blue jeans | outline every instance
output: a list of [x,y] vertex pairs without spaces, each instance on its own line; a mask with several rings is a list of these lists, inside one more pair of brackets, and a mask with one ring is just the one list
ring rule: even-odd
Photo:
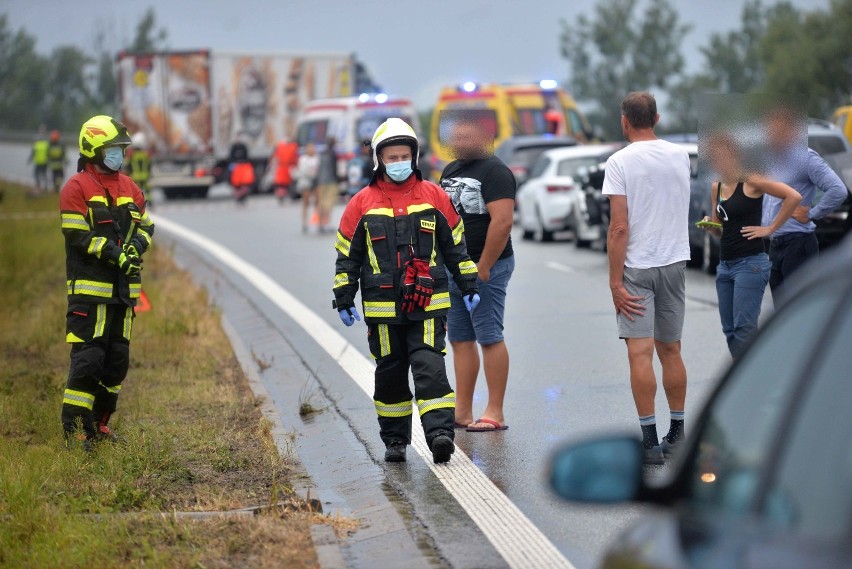
[[447,318],[447,334],[450,342],[476,341],[481,345],[491,345],[503,341],[503,325],[507,287],[515,266],[514,255],[497,261],[491,269],[489,281],[485,282],[477,279],[477,286],[481,300],[472,314],[468,313],[463,301],[461,292],[451,277],[449,289],[451,300],[451,306]]
[[766,253],[720,262],[717,268],[716,283],[719,310],[723,331],[730,351],[733,357],[737,358],[756,332],[765,289],[768,283],[772,266]]

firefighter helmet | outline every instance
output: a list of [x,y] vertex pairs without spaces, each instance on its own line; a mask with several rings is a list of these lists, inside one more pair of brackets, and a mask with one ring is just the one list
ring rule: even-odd
[[91,118],[85,122],[81,129],[79,139],[80,155],[89,158],[95,158],[97,150],[105,146],[118,145],[126,146],[131,144],[131,139],[125,125],[106,115],[99,115]]
[[419,154],[419,145],[416,134],[412,127],[400,118],[389,118],[378,127],[372,139],[371,145],[373,149],[374,167],[374,171],[378,171],[380,166],[379,159],[379,154],[382,149],[387,146],[397,144],[404,144],[410,146],[412,150],[412,156],[413,168],[417,169]]

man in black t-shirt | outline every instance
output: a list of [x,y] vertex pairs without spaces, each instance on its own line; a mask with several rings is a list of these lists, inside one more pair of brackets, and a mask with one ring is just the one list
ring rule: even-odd
[[[464,224],[464,236],[470,256],[477,265],[481,302],[471,314],[466,310],[461,293],[451,282],[450,289],[452,306],[448,315],[448,337],[453,348],[456,383],[456,426],[472,432],[502,430],[507,428],[503,411],[503,403],[508,379],[509,357],[503,337],[503,320],[507,287],[514,268],[514,259],[510,233],[512,228],[516,185],[514,176],[507,166],[492,154],[493,138],[479,122],[461,119],[455,123],[451,136],[451,146],[457,159],[446,167],[442,175],[441,186],[448,193]],[[481,344],[488,389],[488,404],[479,419],[474,420],[472,403],[476,379],[480,368],[480,360],[477,343]]]

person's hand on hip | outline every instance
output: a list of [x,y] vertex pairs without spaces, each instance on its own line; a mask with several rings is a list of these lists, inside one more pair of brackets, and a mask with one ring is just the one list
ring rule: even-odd
[[616,314],[624,314],[630,321],[634,321],[634,316],[644,316],[644,305],[639,302],[643,298],[640,296],[632,296],[623,285],[615,287],[611,287],[611,291],[614,305],[616,310]]

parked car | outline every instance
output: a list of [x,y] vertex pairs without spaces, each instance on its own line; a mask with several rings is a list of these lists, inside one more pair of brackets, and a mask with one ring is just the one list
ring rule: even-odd
[[518,136],[507,139],[496,149],[495,156],[502,160],[512,171],[519,186],[527,180],[530,169],[544,151],[556,148],[574,146],[578,144],[577,140],[572,137],[547,135],[532,135],[530,136]]
[[[695,226],[695,222],[708,215],[712,207],[710,189],[713,179],[713,175],[704,163],[691,183],[689,226],[690,249],[692,258],[688,266],[701,268],[710,274],[715,274],[719,259],[719,242],[718,238]],[[846,184],[848,191],[852,186],[852,147],[839,130],[829,122],[810,119],[808,125],[808,145],[822,156]],[[850,206],[852,199],[848,196],[846,201],[836,211],[817,221],[815,232],[821,249],[826,249],[837,243],[849,232],[852,221],[849,217]],[[823,193],[818,191],[814,203],[818,202]]]
[[575,239],[585,242],[594,241],[600,237],[600,227],[593,227],[587,233],[577,232],[583,229],[580,221],[585,214],[586,206],[586,195],[582,190],[579,175],[582,169],[598,165],[617,149],[618,145],[585,145],[549,150],[543,153],[531,169],[528,181],[519,188],[517,195],[518,220],[523,232],[523,239],[534,239],[538,241],[552,241],[555,233],[560,231],[571,230],[575,232]]
[[647,569],[839,569],[852,567],[852,412],[852,375],[849,364],[849,340],[852,328],[852,238],[799,271],[789,282],[787,291],[773,315],[740,358],[729,369],[708,400],[668,468],[643,467],[643,449],[638,437],[616,436],[577,443],[555,452],[550,469],[551,486],[560,497],[571,501],[601,504],[640,502],[657,506],[609,546],[600,565],[604,569],[633,567]]

